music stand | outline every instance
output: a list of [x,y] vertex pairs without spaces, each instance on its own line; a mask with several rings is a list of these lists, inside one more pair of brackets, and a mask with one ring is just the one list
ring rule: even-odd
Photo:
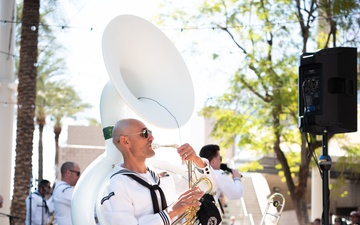
[[13,216],[8,214],[2,213],[0,211],[0,215],[7,216],[9,219],[9,223],[10,225],[14,225],[14,219],[19,219],[19,217]]

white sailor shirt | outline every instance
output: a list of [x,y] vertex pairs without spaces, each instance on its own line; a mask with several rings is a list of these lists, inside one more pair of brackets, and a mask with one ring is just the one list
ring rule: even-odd
[[[129,176],[118,174],[111,177],[106,187],[104,197],[101,202],[101,206],[103,214],[106,219],[108,224],[117,225],[170,225],[172,222],[166,210],[155,213],[153,208],[152,201],[149,189],[140,184]],[[175,192],[181,187],[185,187],[182,191],[187,190],[187,183],[177,183],[180,181],[174,178],[168,174],[165,176],[161,176],[159,185],[165,194],[167,205],[173,204],[179,193]],[[216,178],[212,169],[208,166],[209,164],[207,160],[203,159],[207,165],[205,168],[198,168],[198,171],[212,181],[216,189]],[[152,177],[150,172],[143,174],[132,172],[151,184],[156,184],[156,180]],[[164,171],[157,171],[153,168],[149,168],[149,171],[155,171],[156,175]],[[156,191],[158,202],[161,202],[159,192]],[[116,170],[127,170],[119,166],[118,165]]]
[[[51,213],[55,210],[54,209],[53,204],[51,199],[46,200],[38,191],[32,193],[28,196],[27,197],[25,201],[26,203],[26,225],[45,225],[49,222]],[[31,217],[31,223],[30,220],[30,215]]]
[[244,191],[244,187],[240,179],[241,178],[237,178],[233,179],[227,174],[222,170],[214,170],[216,177],[218,185],[216,193],[215,200],[218,201],[220,197],[221,193],[222,193],[230,200],[234,200],[239,199],[244,196],[243,195]]
[[55,187],[53,193],[54,211],[55,211],[54,215],[57,225],[72,225],[71,214],[71,202],[72,196],[74,189],[74,187],[70,185],[63,181],[60,181],[56,182]]

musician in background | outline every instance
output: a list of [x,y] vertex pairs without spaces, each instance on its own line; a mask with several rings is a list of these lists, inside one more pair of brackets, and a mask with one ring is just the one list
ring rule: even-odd
[[51,186],[49,181],[47,180],[41,180],[38,184],[38,190],[37,190],[29,195],[26,199],[26,225],[47,225],[50,220],[51,213],[54,211],[54,208],[52,200],[50,196],[51,190]]
[[341,216],[339,216],[335,218],[334,221],[334,225],[346,225],[346,222],[344,222]]
[[[222,166],[225,170],[231,171],[232,178],[229,177],[227,172],[221,169],[221,161],[222,159],[220,153],[220,147],[214,144],[210,144],[202,147],[199,153],[200,157],[208,159],[211,167],[213,168],[216,175],[217,183],[218,189],[217,187],[215,199],[219,202],[221,208],[222,208],[221,201],[221,195],[224,194],[229,200],[233,200],[240,199],[243,195],[244,189],[243,185],[241,181],[241,175],[238,170],[230,169],[226,166],[226,168]],[[223,208],[221,211],[224,213]]]
[[357,212],[358,211],[352,211],[350,214],[351,225],[359,225],[360,223],[360,219],[359,215],[360,216]]
[[57,181],[53,193],[53,198],[55,211],[54,215],[55,219],[57,225],[72,225],[71,212],[71,205],[72,195],[74,190],[74,186],[75,186],[80,176],[80,168],[78,164],[73,162],[66,162],[62,164],[60,171],[61,173],[61,181]]
[[[196,187],[191,188],[176,196],[176,188],[173,177],[165,173],[158,173],[152,168],[146,165],[145,160],[155,155],[152,145],[154,138],[151,131],[141,121],[134,119],[124,119],[117,122],[114,126],[112,136],[114,144],[123,156],[124,162],[120,165],[116,166],[105,191],[105,196],[100,203],[108,223],[114,225],[169,225],[180,215],[190,208],[200,206],[199,198],[205,193]],[[192,160],[196,166],[198,171],[210,179],[215,180],[215,176],[212,171],[207,160],[200,158],[189,144],[184,144],[177,148],[177,151],[182,160]]]

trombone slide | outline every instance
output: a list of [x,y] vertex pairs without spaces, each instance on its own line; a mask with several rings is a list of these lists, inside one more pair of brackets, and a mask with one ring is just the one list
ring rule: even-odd
[[[261,220],[260,225],[261,225],[265,224],[265,220],[267,215],[268,215],[272,216],[276,218],[275,224],[277,225],[281,217],[281,215],[285,205],[285,199],[283,195],[279,193],[273,193],[268,200],[266,208]],[[275,208],[276,212],[277,213],[272,213],[268,212],[270,208],[271,205]],[[281,199],[282,200],[278,200],[274,198],[276,197]]]

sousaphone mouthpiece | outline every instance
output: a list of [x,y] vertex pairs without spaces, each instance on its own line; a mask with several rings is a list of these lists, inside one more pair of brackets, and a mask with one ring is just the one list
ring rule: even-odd
[[158,149],[162,147],[169,148],[178,148],[178,145],[176,144],[169,144],[161,145],[156,143],[152,143],[152,148],[154,149]]

